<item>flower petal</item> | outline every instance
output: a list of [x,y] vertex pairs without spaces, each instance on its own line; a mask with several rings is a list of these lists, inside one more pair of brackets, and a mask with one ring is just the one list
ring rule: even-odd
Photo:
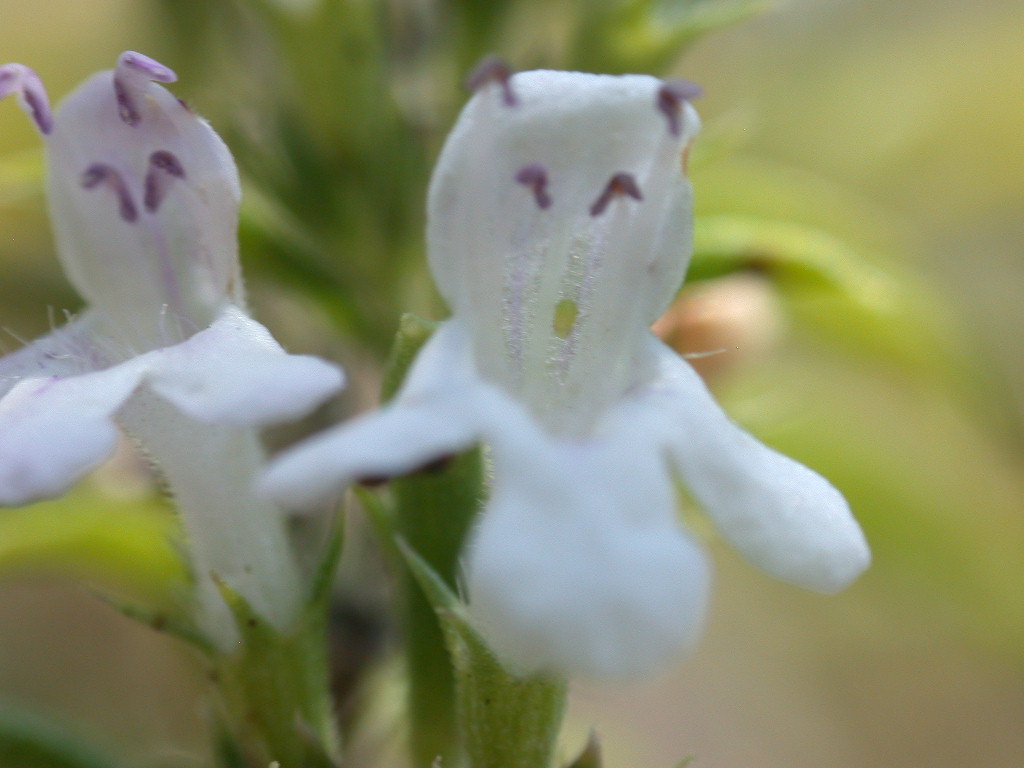
[[850,584],[869,564],[870,554],[866,541],[843,496],[819,474],[763,445],[728,419],[691,366],[654,339],[650,340],[659,359],[660,376],[617,413],[616,418],[648,425],[642,429],[658,433],[683,479],[725,537],[758,567],[781,579],[821,592],[834,592]]
[[392,477],[410,472],[441,456],[461,450],[478,440],[481,429],[481,418],[478,406],[482,384],[478,382],[471,368],[467,335],[458,323],[450,321],[442,324],[419,353],[404,385],[393,401],[381,410],[327,431],[286,452],[272,462],[262,484],[263,489],[282,506],[293,509],[315,508],[356,480]]
[[469,546],[468,585],[471,610],[493,647],[517,670],[600,677],[630,677],[663,665],[695,642],[703,621],[710,577],[703,554],[675,522],[672,490],[663,460],[653,446],[637,443],[625,432],[588,443],[555,442],[536,432],[530,452],[494,450],[494,493]]
[[59,495],[84,474],[108,457],[116,445],[117,430],[112,421],[113,415],[132,394],[142,379],[146,368],[136,360],[104,370],[61,379],[54,377],[25,379],[15,386],[0,402],[0,504],[12,506]]
[[[60,494],[109,455],[116,442],[115,415],[139,387],[148,384],[153,391],[196,420],[229,425],[257,425],[301,416],[339,388],[343,380],[338,368],[311,357],[286,355],[262,326],[230,306],[215,323],[179,345],[150,352],[101,370],[75,375],[95,362],[89,357],[103,348],[104,340],[89,337],[87,324],[73,324],[1,361],[0,372],[13,376],[27,370],[36,376],[19,381],[0,402],[0,504],[15,505]],[[51,374],[43,379],[36,374],[41,371]]]
[[95,74],[64,99],[56,113],[53,130],[47,138],[48,195],[58,254],[72,284],[94,308],[103,311],[127,342],[140,351],[171,344],[212,323],[224,302],[242,301],[237,251],[237,230],[240,189],[237,171],[228,149],[210,126],[154,79],[165,83],[174,79],[173,73],[147,57],[129,52],[121,56],[117,69]]
[[143,446],[148,456],[156,463],[184,526],[200,609],[199,625],[225,651],[238,641],[238,630],[216,582],[222,581],[247,599],[255,610],[282,632],[294,628],[294,620],[304,595],[281,511],[255,494],[255,479],[266,458],[256,430],[199,422],[187,416],[170,403],[143,387],[117,413],[117,423]]
[[344,376],[337,367],[311,356],[287,354],[263,326],[246,315],[238,307],[228,306],[210,327],[197,333],[181,344],[154,351],[143,356],[150,367],[146,380],[153,390],[188,415],[200,421],[230,425],[261,425],[301,417],[341,388]]
[[697,113],[686,103],[676,103],[675,122],[669,122],[659,102],[667,84],[647,75],[612,76],[550,71],[519,72],[507,82],[482,86],[462,113],[443,150],[431,181],[428,205],[428,251],[434,280],[455,314],[471,322],[480,374],[515,394],[553,433],[585,435],[598,414],[639,378],[633,355],[652,321],[663,311],[682,279],[690,251],[692,195],[679,157],[698,129]]

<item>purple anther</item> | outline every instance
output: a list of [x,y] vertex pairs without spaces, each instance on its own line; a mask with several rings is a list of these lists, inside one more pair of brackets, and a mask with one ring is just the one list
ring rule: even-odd
[[512,70],[504,60],[495,55],[489,55],[479,62],[471,72],[466,81],[466,88],[475,92],[490,83],[497,83],[502,91],[502,98],[505,105],[511,107],[515,106],[519,102],[511,86]]
[[15,63],[0,66],[0,99],[15,93],[21,107],[32,118],[42,135],[49,135],[53,129],[53,119],[47,94],[40,78],[31,68]]
[[134,127],[140,122],[141,118],[138,101],[149,81],[165,83],[175,82],[178,78],[174,71],[145,55],[132,51],[126,51],[119,58],[113,77],[113,86],[118,106],[118,112],[121,119],[127,124]]
[[531,189],[538,207],[545,210],[550,207],[552,200],[547,190],[548,181],[547,172],[544,166],[539,163],[532,163],[521,168],[515,176],[515,180]]
[[186,172],[177,157],[169,151],[161,150],[150,154],[150,167],[145,177],[143,202],[146,210],[152,213],[156,211],[166,196],[169,186],[174,178],[183,179]]
[[136,206],[121,174],[115,169],[105,163],[95,163],[87,168],[81,179],[81,183],[84,189],[91,190],[103,185],[114,191],[118,199],[120,217],[125,221],[131,223],[137,221],[138,215]]
[[150,157],[150,165],[164,171],[173,176],[181,178],[185,177],[185,171],[178,158],[171,152],[164,150],[160,150],[152,153]]
[[680,117],[683,103],[690,101],[699,97],[703,92],[701,87],[695,83],[683,80],[666,80],[658,90],[657,99],[657,108],[667,117],[670,134],[679,137],[681,129]]
[[594,217],[601,215],[606,209],[613,199],[622,196],[628,196],[640,202],[643,198],[641,192],[633,176],[628,173],[621,172],[613,175],[605,188],[590,208],[590,215]]
[[145,55],[134,51],[125,51],[119,58],[116,69],[117,72],[135,72],[149,80],[164,83],[174,83],[177,79],[176,73],[168,67]]

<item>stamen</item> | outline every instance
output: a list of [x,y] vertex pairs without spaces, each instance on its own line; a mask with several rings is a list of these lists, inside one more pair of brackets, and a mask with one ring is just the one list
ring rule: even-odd
[[149,81],[165,83],[175,82],[178,78],[172,70],[151,58],[136,52],[128,51],[120,55],[113,78],[113,86],[118,106],[118,112],[121,119],[127,124],[134,127],[141,121],[141,114],[138,101]]
[[19,104],[32,119],[41,133],[46,136],[53,131],[53,119],[46,91],[41,80],[33,70],[21,64],[11,63],[0,67],[0,99],[13,93],[17,94]]
[[601,215],[615,197],[627,195],[640,202],[643,198],[634,178],[631,174],[622,172],[614,174],[603,191],[590,208],[590,215],[594,217]]
[[502,59],[494,54],[484,58],[472,71],[466,81],[466,88],[471,91],[477,91],[486,85],[493,82],[499,84],[502,90],[503,101],[506,106],[513,107],[519,102],[511,86],[510,80],[513,73],[508,64]]
[[145,178],[143,203],[146,210],[150,212],[155,212],[163,201],[172,180],[184,178],[185,171],[177,157],[169,151],[161,150],[150,154],[150,168]]
[[106,186],[113,190],[117,196],[119,204],[119,214],[124,221],[132,223],[137,220],[138,214],[136,206],[121,174],[115,169],[105,163],[96,163],[88,167],[82,176],[81,183],[84,189],[91,190],[101,185]]
[[151,166],[158,168],[176,177],[182,178],[186,175],[183,168],[177,157],[171,152],[164,150],[153,152],[150,158],[150,162]]
[[547,191],[548,178],[546,168],[541,163],[532,163],[519,170],[515,177],[517,182],[530,188],[533,192],[535,200],[539,208],[548,209],[553,201]]
[[118,106],[118,112],[121,120],[130,126],[136,126],[141,119],[141,116],[135,106],[127,88],[119,77],[116,74],[113,79],[113,86]]
[[703,92],[700,86],[693,82],[682,80],[665,80],[658,92],[657,99],[657,108],[667,117],[670,135],[680,136],[681,124],[680,120],[683,104],[699,97]]

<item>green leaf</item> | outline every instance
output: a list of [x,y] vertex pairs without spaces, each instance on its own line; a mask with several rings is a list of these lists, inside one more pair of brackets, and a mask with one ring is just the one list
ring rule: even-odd
[[0,764],[5,768],[119,768],[120,764],[66,730],[40,716],[6,704],[0,704]]
[[[475,448],[443,462],[439,466],[393,480],[390,484],[395,513],[384,521],[379,508],[370,507],[371,516],[377,515],[377,528],[393,528],[448,585],[454,585],[464,541],[485,494],[482,457],[479,449]],[[439,755],[450,764],[455,758],[456,727],[455,683],[451,670],[451,661],[434,608],[425,599],[416,585],[407,580],[403,596],[403,618],[409,679],[408,703],[412,727],[410,743],[415,763],[428,765]],[[401,321],[385,372],[381,397],[386,401],[394,397],[419,352],[438,325],[408,314]]]
[[850,245],[819,230],[790,222],[737,215],[722,214],[701,217],[696,224],[694,254],[688,280],[708,279],[742,270],[754,270],[773,280],[798,327],[809,327],[846,346],[850,351],[868,353],[926,375],[959,378],[963,362],[955,356],[959,335],[938,303],[918,280],[890,266],[865,257]]
[[[485,495],[483,480],[483,458],[479,447],[450,459],[440,470],[425,471],[392,481],[391,488],[395,505],[397,530],[449,585],[454,586],[466,537]],[[420,760],[449,752],[455,729],[454,692],[450,660],[434,610],[424,601],[419,589],[410,584],[404,594],[404,619],[410,677],[410,704],[414,720],[413,743]]]
[[191,622],[191,616],[180,610],[169,610],[138,604],[97,590],[95,593],[97,597],[125,616],[148,626],[153,630],[171,635],[193,646],[208,656],[216,652],[212,642]]
[[398,545],[411,571],[438,615],[453,662],[456,685],[456,710],[463,749],[471,768],[544,768],[551,765],[565,707],[567,686],[564,680],[542,675],[518,676],[505,668],[470,621],[466,607],[437,572],[404,541],[399,540]]
[[327,541],[312,580],[306,609],[325,617],[333,592],[334,579],[343,550],[345,538],[345,518],[344,511],[339,511],[334,517]]
[[189,566],[179,547],[181,536],[179,525],[168,509],[153,501],[126,502],[83,489],[61,499],[16,509],[5,509],[0,516],[0,578],[29,573],[58,573],[95,583],[102,589],[108,588],[162,604],[179,601],[187,593],[190,581]]
[[579,2],[579,20],[570,65],[593,71],[618,72],[648,71],[656,73],[663,72],[694,42],[705,35],[742,22],[761,14],[773,4],[772,0],[626,0],[604,0],[600,2]]
[[423,592],[427,600],[435,611],[446,611],[452,619],[460,619],[462,623],[461,631],[476,633],[465,613],[465,606],[445,580],[400,535],[395,540],[396,548],[402,556],[413,577]]
[[267,765],[275,762],[307,768],[336,768],[340,763],[340,742],[329,692],[323,612],[327,606],[314,605],[292,630],[283,633],[265,620],[246,599],[222,580],[215,579],[219,592],[232,613],[240,636],[238,646],[214,659],[214,677],[222,705],[218,750],[226,758],[240,753],[250,765]]
[[366,487],[356,485],[352,487],[354,494],[366,513],[382,545],[390,550],[393,549],[397,554],[397,549],[394,542],[394,538],[396,534],[394,517],[394,513],[390,506],[384,502],[380,494]]

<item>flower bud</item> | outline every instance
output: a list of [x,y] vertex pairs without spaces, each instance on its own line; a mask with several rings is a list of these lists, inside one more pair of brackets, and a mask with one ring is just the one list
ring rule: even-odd
[[785,330],[785,319],[772,285],[761,276],[750,273],[739,273],[686,287],[652,328],[653,332],[690,362],[705,380],[716,380],[740,368],[758,362],[777,346]]

